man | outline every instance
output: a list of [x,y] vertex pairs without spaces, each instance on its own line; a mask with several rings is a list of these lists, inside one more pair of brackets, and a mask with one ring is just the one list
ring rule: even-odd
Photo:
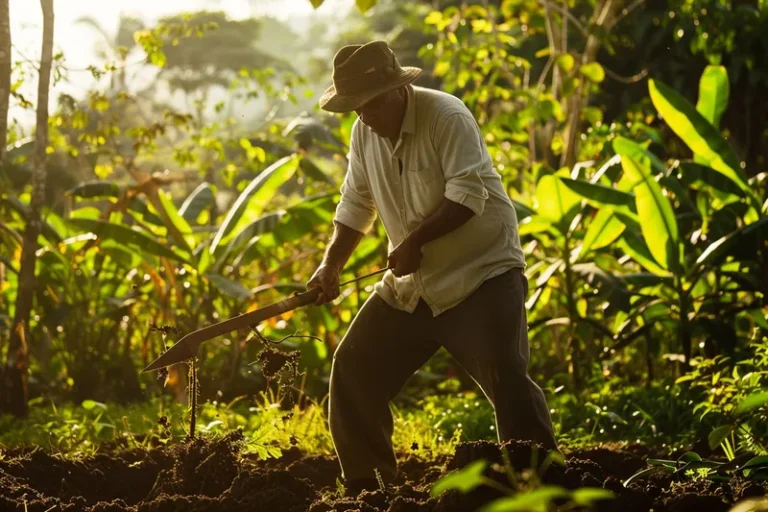
[[387,482],[398,474],[391,439],[394,424],[389,405],[409,377],[443,346],[472,377],[494,406],[498,440],[533,440],[548,449],[558,449],[544,393],[526,373],[529,355],[525,303],[528,287],[515,210],[503,187],[472,114],[458,98],[448,94],[411,85],[421,72],[419,68],[401,67],[393,51],[382,40],[366,44],[343,47],[334,57],[333,84],[320,99],[321,108],[331,112],[356,112],[358,117],[352,129],[348,171],[341,189],[342,196],[335,215],[335,229],[322,262],[306,286],[321,289],[317,304],[329,302],[339,296],[339,274],[356,246],[379,214],[390,241],[387,273],[357,315],[335,353],[330,381],[329,418],[330,429],[347,487],[354,492],[376,486],[376,471]]

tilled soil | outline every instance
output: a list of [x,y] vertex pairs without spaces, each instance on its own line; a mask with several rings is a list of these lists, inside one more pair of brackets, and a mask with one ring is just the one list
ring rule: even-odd
[[[453,457],[426,462],[409,455],[401,455],[401,478],[383,490],[365,491],[354,497],[341,497],[337,491],[338,464],[335,458],[320,456],[305,456],[295,447],[279,458],[266,461],[254,460],[240,454],[242,435],[236,432],[219,439],[197,439],[167,448],[99,455],[79,461],[65,460],[38,450],[7,452],[0,462],[0,511],[56,512],[60,511],[109,512],[154,512],[167,511],[352,512],[470,512],[501,495],[484,486],[466,494],[451,491],[431,499],[429,492],[433,483],[443,475],[481,458],[501,465],[503,460],[500,447],[494,443],[476,442],[459,445]],[[668,475],[657,474],[623,487],[624,480],[647,465],[641,455],[627,451],[602,448],[567,453],[566,466],[552,465],[544,473],[543,482],[572,489],[584,486],[608,488],[616,493],[616,499],[598,503],[594,510],[628,512],[653,510],[659,512],[728,511],[734,503],[746,498],[766,495],[764,485],[736,480],[722,483],[703,481],[675,481]],[[530,467],[533,455],[530,444],[511,443],[504,446],[514,467],[520,471]],[[508,485],[505,473],[490,467],[488,476]]]

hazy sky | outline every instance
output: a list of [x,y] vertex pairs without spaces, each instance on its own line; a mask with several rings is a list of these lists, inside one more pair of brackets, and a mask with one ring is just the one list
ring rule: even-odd
[[[238,19],[266,14],[286,20],[306,19],[316,16],[325,16],[346,12],[354,4],[354,0],[326,0],[322,6],[315,11],[309,0],[54,0],[55,19],[54,50],[64,52],[68,68],[81,70],[96,62],[94,48],[100,37],[91,29],[74,21],[83,16],[94,17],[110,34],[115,31],[120,12],[139,17],[150,23],[160,17],[177,12],[204,9],[225,11],[232,17]],[[39,59],[41,43],[42,17],[39,0],[10,0],[11,29],[14,48],[14,60],[25,58],[35,61]],[[51,94],[52,102],[60,91],[80,97],[93,81],[91,74],[86,71],[72,71],[69,75],[69,83],[60,83]],[[10,116],[27,125],[34,121],[34,113],[24,112],[12,107]],[[36,98],[37,77],[28,81],[22,91],[33,103]]]

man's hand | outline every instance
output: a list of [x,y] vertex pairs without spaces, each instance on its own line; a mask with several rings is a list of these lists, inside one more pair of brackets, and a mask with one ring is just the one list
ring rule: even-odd
[[331,301],[338,297],[340,293],[339,273],[337,269],[331,266],[325,265],[321,265],[315,272],[307,284],[307,289],[320,288],[320,292],[314,304],[321,305]]
[[417,243],[411,238],[407,237],[388,255],[388,266],[392,268],[395,276],[400,277],[406,276],[414,273],[420,268],[422,257],[421,245]]

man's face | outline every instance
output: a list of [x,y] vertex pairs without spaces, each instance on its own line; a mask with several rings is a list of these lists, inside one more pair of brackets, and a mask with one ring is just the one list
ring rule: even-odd
[[379,134],[383,134],[388,132],[396,121],[398,110],[397,108],[400,97],[400,91],[394,90],[375,97],[361,107],[355,110],[362,123],[368,126],[375,132]]

